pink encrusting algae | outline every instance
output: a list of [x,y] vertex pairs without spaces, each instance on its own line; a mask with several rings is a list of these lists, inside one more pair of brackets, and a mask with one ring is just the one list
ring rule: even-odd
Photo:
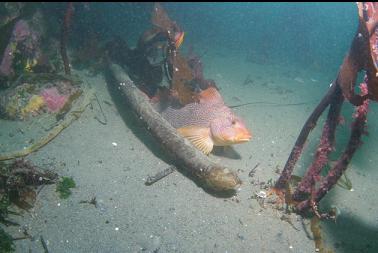
[[66,95],[61,95],[56,87],[50,87],[52,88],[47,88],[42,90],[40,94],[43,98],[47,107],[47,109],[51,112],[57,112],[61,110],[67,102],[68,98]]

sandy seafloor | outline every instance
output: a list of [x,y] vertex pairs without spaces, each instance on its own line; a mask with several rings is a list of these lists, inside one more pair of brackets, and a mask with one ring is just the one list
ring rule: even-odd
[[[119,95],[111,94],[104,77],[100,74],[92,78],[86,71],[76,72],[95,88],[108,121],[107,125],[102,125],[94,118],[99,112],[88,108],[82,116],[50,143],[27,158],[43,168],[52,168],[62,176],[72,176],[77,184],[71,197],[66,200],[59,199],[54,185],[45,186],[39,194],[35,207],[21,217],[10,217],[23,225],[36,240],[16,241],[17,252],[43,252],[40,235],[44,237],[50,252],[258,252],[315,252],[315,246],[309,226],[310,220],[303,220],[294,214],[290,216],[292,225],[281,219],[282,212],[268,207],[263,209],[253,197],[261,189],[250,181],[264,182],[277,180],[276,167],[282,169],[302,126],[316,104],[325,93],[334,75],[285,63],[270,63],[260,64],[245,61],[243,55],[227,56],[209,52],[203,58],[206,77],[214,79],[228,105],[260,101],[279,103],[309,102],[300,106],[272,106],[264,104],[250,105],[235,109],[236,113],[244,118],[253,133],[253,140],[248,143],[234,146],[234,151],[226,150],[227,157],[211,155],[212,159],[236,169],[243,183],[235,198],[218,197],[207,192],[192,180],[178,171],[151,186],[144,186],[145,177],[168,167],[157,143],[135,118]],[[353,183],[353,193],[337,186],[320,205],[326,210],[330,205],[336,205],[341,212],[336,222],[328,221],[321,223],[326,245],[338,252],[378,252],[378,195],[377,144],[378,136],[378,107],[374,103],[369,114],[368,128],[370,135],[364,138],[364,144],[357,152],[347,172]],[[304,158],[297,165],[295,174],[301,175],[308,164],[318,140],[322,120],[311,134]],[[340,127],[338,137],[341,143],[346,142],[351,121],[351,106],[345,105],[346,124]],[[97,197],[98,207],[78,202]],[[15,236],[21,235],[20,228],[12,226],[6,230]],[[248,176],[249,171],[259,163],[253,179]],[[254,83],[242,85],[249,74]],[[103,100],[111,102],[109,107]]]

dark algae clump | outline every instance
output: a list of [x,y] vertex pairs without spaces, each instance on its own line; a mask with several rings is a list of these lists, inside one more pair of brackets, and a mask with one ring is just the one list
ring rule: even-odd
[[[19,215],[21,214],[11,210],[15,206],[24,210],[28,210],[33,207],[37,194],[37,188],[42,185],[55,183],[57,175],[51,171],[47,170],[43,170],[24,159],[20,159],[9,162],[0,162],[0,224],[7,226],[19,226],[19,224],[8,219],[8,214]],[[14,240],[26,239],[31,237],[26,237],[14,238],[4,231],[3,227],[0,227],[0,252],[15,252]]]
[[56,190],[59,194],[59,197],[63,199],[64,199],[68,198],[71,194],[72,193],[70,189],[71,188],[75,188],[76,186],[76,185],[72,177],[62,177],[60,181],[57,184]]
[[0,252],[1,252],[5,253],[14,252],[15,249],[14,248],[13,238],[8,234],[0,227]]

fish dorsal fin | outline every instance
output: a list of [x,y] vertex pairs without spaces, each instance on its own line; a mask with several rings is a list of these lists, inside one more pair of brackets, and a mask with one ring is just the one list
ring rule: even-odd
[[186,127],[182,127],[177,129],[178,133],[184,137],[191,141],[191,142],[197,149],[201,150],[204,154],[208,155],[212,150],[214,145],[212,139],[211,140],[210,128],[199,127],[195,126],[190,126]]
[[208,87],[208,88],[200,92],[200,94],[198,96],[201,104],[202,103],[217,103],[222,102],[223,104],[223,99],[218,91],[215,87]]

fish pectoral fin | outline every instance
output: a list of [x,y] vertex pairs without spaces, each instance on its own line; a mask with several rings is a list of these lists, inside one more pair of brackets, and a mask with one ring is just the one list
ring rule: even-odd
[[186,127],[178,128],[177,130],[179,134],[191,141],[191,142],[196,148],[200,150],[207,155],[212,151],[213,147],[214,144],[212,139],[211,138],[210,129],[208,128],[199,127],[193,126],[189,126],[191,127]]

